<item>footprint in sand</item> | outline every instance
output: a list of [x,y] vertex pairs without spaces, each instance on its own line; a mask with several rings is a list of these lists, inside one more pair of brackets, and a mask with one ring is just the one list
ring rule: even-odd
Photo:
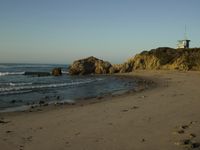
[[134,106],[128,109],[124,109],[120,111],[122,112],[128,112],[130,110],[138,109],[140,107],[136,106]]
[[177,130],[177,128],[176,126],[176,131],[173,133],[176,133],[176,138],[178,138],[178,142],[175,142],[175,145],[179,146],[183,146],[181,147],[186,148],[190,150],[191,149],[198,149],[196,148],[200,149],[200,140],[196,134],[192,132],[199,130],[198,131],[200,130],[200,123],[199,125],[197,121],[193,121],[188,124],[179,126]]

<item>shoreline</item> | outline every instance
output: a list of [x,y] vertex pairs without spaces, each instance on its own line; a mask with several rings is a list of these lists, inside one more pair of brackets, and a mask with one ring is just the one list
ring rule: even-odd
[[[11,114],[29,112],[33,112],[49,110],[50,111],[53,109],[59,109],[59,107],[69,108],[72,107],[79,107],[85,105],[92,104],[105,101],[116,97],[121,97],[140,92],[144,90],[148,90],[150,88],[155,88],[155,82],[153,82],[149,79],[145,79],[138,76],[134,76],[126,74],[114,74],[112,75],[104,75],[106,76],[110,76],[115,77],[122,80],[130,80],[129,83],[135,82],[137,83],[137,87],[133,87],[133,88],[128,90],[128,89],[125,90],[115,91],[104,94],[91,97],[87,97],[79,98],[71,100],[52,101],[48,102],[44,102],[44,104],[24,105],[17,107],[12,107],[1,110],[0,111],[0,117],[2,113],[4,115]],[[99,75],[95,75],[93,76],[97,76]]]
[[104,149],[115,150],[128,150],[133,149],[138,150],[182,150],[186,148],[191,149],[198,149],[200,141],[200,112],[199,108],[200,104],[199,98],[200,98],[199,88],[200,82],[200,72],[159,71],[137,71],[124,75],[141,77],[146,80],[151,80],[156,83],[155,88],[151,88],[143,91],[114,97],[108,97],[101,102],[94,103],[89,105],[84,105],[79,107],[73,106],[68,109],[64,107],[59,107],[55,109],[29,113],[23,112],[10,114],[0,115],[1,120],[6,123],[0,123],[0,146],[7,150],[15,149],[32,150],[36,149],[53,150],[62,149],[77,150],[81,149],[94,150],[92,149],[100,150]]

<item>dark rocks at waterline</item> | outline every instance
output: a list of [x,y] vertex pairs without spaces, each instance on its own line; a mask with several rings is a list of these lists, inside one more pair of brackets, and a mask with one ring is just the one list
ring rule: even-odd
[[62,71],[61,68],[54,68],[52,71],[52,75],[55,76],[61,76],[62,75]]
[[61,68],[55,68],[52,70],[52,74],[49,72],[25,72],[24,75],[30,76],[34,76],[41,77],[54,75],[52,76],[61,76],[62,75],[62,71]]
[[39,101],[39,105],[41,105],[45,104],[45,101],[41,100]]
[[33,76],[41,77],[45,76],[49,76],[52,75],[48,72],[25,72],[24,75]]
[[113,73],[114,71],[111,64],[109,62],[101,60],[92,56],[84,59],[82,59],[75,61],[74,62],[69,68],[69,74],[72,75],[79,75],[96,74],[104,74]]
[[14,100],[16,99],[12,100],[9,102],[14,104],[15,103],[22,103],[24,101],[20,100]]

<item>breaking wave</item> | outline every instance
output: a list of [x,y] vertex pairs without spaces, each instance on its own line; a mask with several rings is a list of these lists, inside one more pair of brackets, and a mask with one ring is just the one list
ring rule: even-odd
[[13,75],[23,75],[25,73],[23,72],[0,72],[0,76],[4,76]]
[[0,83],[0,86],[19,86],[32,85],[34,83],[15,83],[11,82],[9,83]]
[[95,79],[90,79],[82,81],[77,81],[68,83],[64,83],[50,84],[33,85],[32,83],[6,83],[10,86],[4,87],[1,86],[0,91],[0,95],[5,95],[5,93],[10,94],[16,93],[17,91],[20,92],[18,91],[33,90],[37,89],[54,88],[60,87],[73,86],[77,86],[83,84],[91,83],[92,82],[100,80],[98,79],[99,80]]

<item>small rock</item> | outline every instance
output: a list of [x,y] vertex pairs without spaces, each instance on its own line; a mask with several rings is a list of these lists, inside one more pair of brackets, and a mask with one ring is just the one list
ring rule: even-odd
[[144,137],[141,141],[141,142],[145,142],[145,141]]
[[61,68],[54,68],[52,71],[52,75],[55,76],[61,76],[62,74]]
[[39,103],[40,105],[45,104],[45,101],[41,101],[43,100],[39,101]]

